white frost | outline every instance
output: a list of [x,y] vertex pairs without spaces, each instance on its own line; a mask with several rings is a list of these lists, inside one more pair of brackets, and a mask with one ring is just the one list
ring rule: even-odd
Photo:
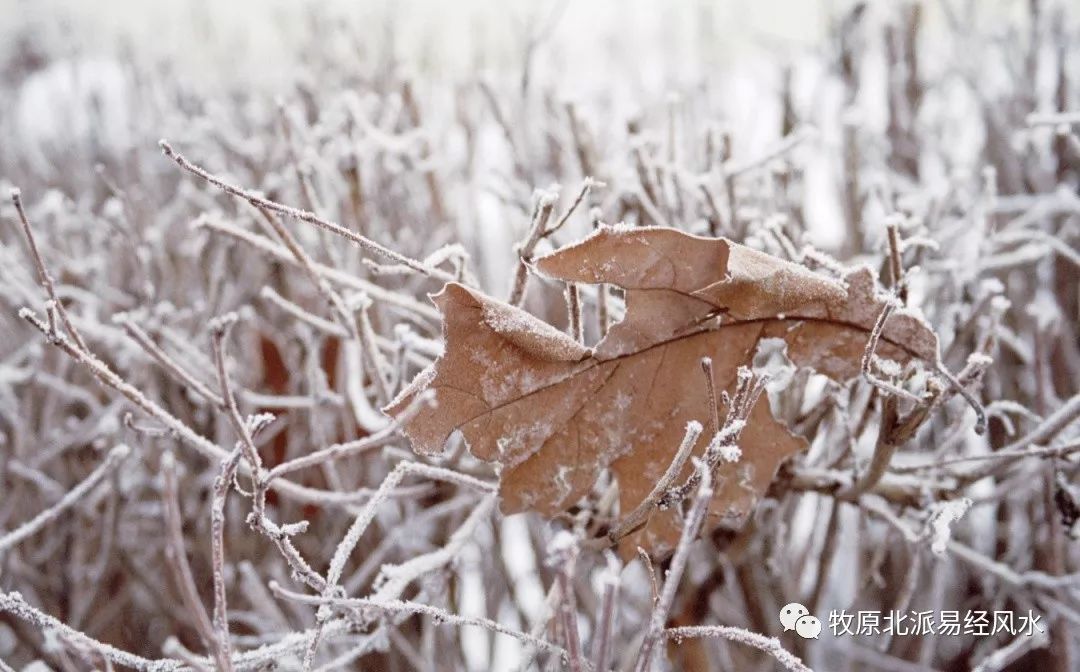
[[966,497],[934,505],[929,522],[932,538],[931,549],[934,554],[940,556],[944,555],[948,544],[951,538],[951,525],[962,517],[972,505],[972,500]]

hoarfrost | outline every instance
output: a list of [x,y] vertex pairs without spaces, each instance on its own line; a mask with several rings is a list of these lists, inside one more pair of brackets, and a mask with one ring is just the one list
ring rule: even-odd
[[972,505],[972,500],[965,497],[955,500],[938,503],[932,506],[929,522],[932,537],[931,550],[937,556],[944,556],[951,537],[951,527],[955,522],[959,521]]

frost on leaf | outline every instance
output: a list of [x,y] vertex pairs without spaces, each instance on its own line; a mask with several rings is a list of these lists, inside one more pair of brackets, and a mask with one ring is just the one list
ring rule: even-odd
[[[603,228],[579,243],[562,248],[536,261],[536,270],[549,278],[578,283],[607,283],[625,289],[626,316],[591,350],[526,312],[452,282],[433,298],[444,317],[445,353],[385,410],[397,416],[425,388],[435,390],[438,405],[420,410],[404,427],[417,452],[438,452],[452,432],[460,430],[474,456],[501,465],[501,507],[506,512],[533,510],[550,516],[566,509],[589,492],[602,470],[611,469],[619,484],[620,510],[625,514],[642,502],[670,464],[688,422],[711,417],[698,363],[705,357],[712,358],[716,389],[733,391],[739,366],[749,366],[762,339],[783,338],[791,361],[839,380],[857,375],[867,339],[885,303],[868,269],[853,270],[841,283],[782,260],[723,239],[700,238],[673,229],[649,228],[622,230]],[[766,490],[781,463],[807,445],[773,417],[764,395],[753,409],[739,442],[740,454],[721,463],[710,512],[712,525],[739,525]],[[927,326],[912,315],[897,313],[887,322],[876,352],[892,361],[937,360],[937,339]],[[675,513],[658,511],[642,529],[621,541],[624,553],[639,546],[662,553],[677,539],[680,525]],[[702,435],[693,452],[701,455],[712,437]]]

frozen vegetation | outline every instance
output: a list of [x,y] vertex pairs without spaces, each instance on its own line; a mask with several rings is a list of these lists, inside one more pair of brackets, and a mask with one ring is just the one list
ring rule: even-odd
[[[11,670],[882,670],[1080,670],[1080,11],[1068,0],[844,2],[549,1],[152,3],[0,0],[0,643],[0,672]],[[579,402],[528,403],[489,461],[459,432],[435,455],[412,450],[450,412],[435,365],[467,351],[483,398],[529,394],[552,385],[552,367],[612,354],[594,346],[620,327],[619,357],[667,324],[721,329],[731,317],[794,302],[814,282],[819,303],[766,313],[770,323],[789,325],[755,341],[744,367],[695,356],[656,375],[714,412],[686,419],[686,405],[643,404],[629,375],[611,407],[657,423],[645,499],[628,511],[609,463],[624,454],[581,442],[550,466],[551,481],[511,486],[510,469],[539,454],[522,447],[559,429],[544,419]],[[732,240],[733,308],[698,316],[682,294],[560,279],[537,270],[541,258],[591,235],[620,240],[654,227]],[[1040,631],[834,633],[830,612],[1038,614]],[[448,343],[436,303],[460,296],[487,297],[471,308],[506,345],[494,358],[477,340]],[[759,400],[792,436],[775,477],[754,490]],[[856,347],[803,324],[834,318],[836,293],[864,332]],[[822,621],[817,640],[785,631],[776,614],[796,602]],[[637,553],[627,540],[660,516],[673,524],[672,543]],[[709,503],[726,501],[734,473],[753,499],[724,524]],[[616,253],[575,268],[611,277],[639,269]],[[526,488],[584,495],[554,507]],[[501,512],[510,494],[547,514]],[[702,247],[690,245],[670,266],[686,271]],[[573,481],[580,462],[592,461],[596,482]]]

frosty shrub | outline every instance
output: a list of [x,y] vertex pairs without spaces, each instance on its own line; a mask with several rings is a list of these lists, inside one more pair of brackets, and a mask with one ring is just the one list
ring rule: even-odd
[[1080,273],[1080,14],[1065,0],[1018,3],[941,2],[777,3],[524,2],[447,8],[431,3],[193,3],[183,10],[124,2],[100,12],[53,0],[5,8],[0,66],[0,670],[306,670],[1075,670],[1080,669]]

